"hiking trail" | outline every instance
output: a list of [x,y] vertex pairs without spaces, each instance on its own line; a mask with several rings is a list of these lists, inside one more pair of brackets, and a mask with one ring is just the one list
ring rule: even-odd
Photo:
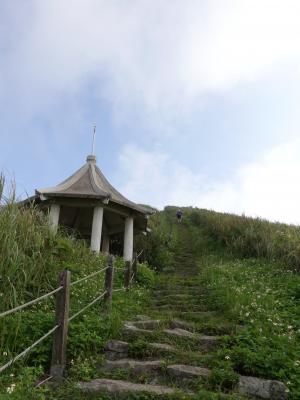
[[[123,331],[119,340],[111,340],[107,342],[105,349],[105,362],[99,366],[97,375],[99,378],[79,384],[83,392],[94,394],[99,393],[109,393],[112,398],[124,395],[128,398],[144,394],[169,398],[171,394],[172,398],[211,399],[243,399],[245,395],[254,395],[259,398],[272,399],[285,399],[285,387],[279,382],[266,380],[250,377],[241,377],[232,396],[218,392],[215,397],[208,397],[214,394],[208,383],[211,377],[211,368],[213,364],[215,353],[221,345],[224,335],[232,335],[240,328],[224,321],[218,313],[209,309],[203,301],[208,289],[201,286],[197,278],[201,272],[201,266],[194,256],[190,233],[184,224],[175,224],[173,228],[176,232],[176,250],[174,254],[172,263],[168,269],[158,275],[156,284],[153,290],[150,302],[143,315],[136,315],[135,319],[124,323]],[[201,396],[202,390],[205,397]]]

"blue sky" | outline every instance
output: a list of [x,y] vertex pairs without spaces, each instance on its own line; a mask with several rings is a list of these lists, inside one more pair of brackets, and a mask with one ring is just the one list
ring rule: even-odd
[[114,185],[132,200],[163,208],[166,204],[189,205],[262,217],[300,224],[300,139],[299,135],[300,119],[300,4],[298,0],[190,0],[186,1],[126,0],[29,0],[25,2],[3,0],[0,4],[0,110],[1,129],[0,166],[8,178],[15,177],[20,197],[33,193],[35,188],[50,186],[63,180],[83,164],[91,148],[91,126],[97,123],[96,153],[99,166]]

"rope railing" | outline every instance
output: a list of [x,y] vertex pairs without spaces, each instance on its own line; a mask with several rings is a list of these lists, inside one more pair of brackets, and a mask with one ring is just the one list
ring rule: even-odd
[[134,277],[135,279],[135,275],[136,274],[132,273],[131,278],[129,284],[131,285],[133,281]]
[[0,373],[2,372],[9,367],[18,360],[24,356],[40,343],[47,338],[59,328],[59,325],[56,325],[55,327],[50,330],[44,335],[36,341],[26,349],[20,353],[4,365],[0,367]]
[[[107,308],[111,307],[113,293],[124,291],[128,291],[130,286],[137,274],[137,261],[143,251],[138,254],[140,255],[135,254],[132,262],[126,262],[125,267],[114,267],[114,260],[113,256],[109,256],[107,266],[98,271],[96,271],[71,283],[71,272],[66,270],[61,272],[59,280],[59,287],[48,293],[26,303],[9,310],[0,313],[0,318],[6,316],[23,309],[29,306],[37,303],[53,295],[56,295],[56,325],[27,348],[0,367],[0,374],[18,360],[26,355],[34,348],[54,333],[54,340],[52,348],[52,357],[50,375],[45,381],[52,379],[58,382],[62,380],[63,375],[66,365],[66,352],[68,329],[69,323],[82,314],[89,308],[102,299]],[[104,287],[104,291],[96,297],[88,304],[71,316],[69,316],[69,312],[70,292],[72,287],[93,277],[97,276],[105,271]],[[124,271],[124,286],[117,289],[113,289],[113,275],[114,269]]]
[[1,313],[0,314],[0,318],[11,314],[15,312],[19,311],[29,306],[37,303],[41,301],[62,290],[62,286],[61,286],[56,289],[46,294],[41,296],[38,298],[28,302],[22,305],[18,306],[14,308]]
[[139,259],[142,254],[143,254],[144,250],[140,250],[142,251],[136,256],[137,260]]
[[106,271],[108,267],[106,267],[102,269],[93,273],[92,273],[89,275],[79,279],[78,280],[71,283],[70,286],[72,286],[76,285],[93,277],[101,273],[102,272]]
[[117,292],[126,290],[126,288],[124,287],[121,288],[112,290],[114,291],[112,292]]
[[68,319],[68,322],[70,322],[74,319],[81,314],[90,307],[102,298],[104,297],[107,292],[108,291],[105,291],[99,296],[94,299],[94,300],[84,307],[79,311],[72,316]]

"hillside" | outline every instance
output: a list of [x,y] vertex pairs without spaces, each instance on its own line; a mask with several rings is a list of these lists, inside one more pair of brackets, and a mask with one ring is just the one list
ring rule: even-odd
[[[145,248],[144,258],[150,263],[150,268],[140,264],[138,279],[129,292],[119,292],[114,295],[111,313],[105,313],[100,306],[95,306],[71,326],[68,350],[67,381],[54,391],[45,385],[32,391],[32,385],[37,382],[49,365],[51,341],[45,342],[25,359],[0,376],[2,399],[93,399],[116,398],[102,393],[103,388],[111,388],[111,379],[131,382],[130,390],[132,394],[124,398],[217,399],[227,393],[229,399],[243,399],[237,388],[242,375],[281,381],[286,385],[289,398],[295,400],[300,398],[300,299],[299,254],[300,242],[297,237],[300,228],[185,207],[183,224],[177,224],[175,217],[176,207],[167,207],[164,211],[154,215],[150,221],[152,232],[149,238],[141,237],[137,239],[137,250]],[[51,236],[45,221],[38,217],[35,210],[28,210],[25,215],[11,204],[14,221],[10,223],[9,215],[0,214],[1,232],[1,291],[4,301],[1,306],[3,310],[26,301],[56,286],[58,270],[69,268],[77,279],[106,264],[104,257],[96,257],[82,244],[64,236],[63,232],[55,237]],[[1,322],[1,365],[10,355],[18,352],[52,326],[53,306],[49,301],[43,309],[37,307]],[[91,286],[78,286],[72,297],[72,308],[74,312],[91,299],[102,286],[104,281],[91,281]],[[104,349],[118,343],[111,340],[122,340],[121,361],[115,351],[111,360],[105,360]],[[280,385],[278,395],[274,392],[270,398],[288,398]],[[116,271],[116,287],[122,286],[122,273]],[[78,388],[78,381],[91,382]],[[117,260],[118,269],[122,267],[122,260]]]

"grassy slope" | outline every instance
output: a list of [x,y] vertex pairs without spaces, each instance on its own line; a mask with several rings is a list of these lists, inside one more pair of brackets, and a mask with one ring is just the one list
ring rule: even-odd
[[[215,385],[230,385],[235,372],[283,380],[291,390],[291,399],[300,398],[299,295],[300,278],[294,272],[298,267],[298,253],[297,228],[196,210],[185,209],[185,225],[191,242],[194,259],[198,264],[200,275],[191,279],[198,279],[206,292],[201,301],[211,309],[215,309],[219,314],[217,318],[198,322],[212,333],[225,330],[238,323],[242,328],[237,334],[230,336],[224,348],[218,353],[212,366],[215,371]],[[30,299],[56,286],[57,274],[63,268],[71,269],[75,278],[83,276],[105,264],[103,258],[91,255],[87,248],[61,235],[54,238],[49,231],[46,223],[32,210],[25,214],[13,209],[14,220],[2,214],[0,219],[1,273],[1,295],[4,300],[1,305],[3,309]],[[94,365],[101,357],[101,351],[107,338],[119,337],[122,320],[149,310],[150,292],[143,286],[138,286],[128,295],[120,294],[116,296],[112,314],[106,316],[97,305],[71,326],[68,359],[70,388],[76,380],[93,377],[95,372]],[[47,301],[39,313],[37,309],[20,313],[19,317],[1,321],[1,342],[0,363],[5,362],[13,351],[14,355],[52,326],[52,303]],[[48,363],[51,346],[50,342],[46,342],[26,360],[27,369],[21,363],[1,376],[0,383],[1,398],[28,399],[43,399],[52,397],[42,391],[31,391],[32,383]],[[177,226],[169,223],[174,220],[175,208],[167,208],[165,212],[155,216],[152,223],[154,231],[147,248],[148,253],[152,255],[152,264],[160,269],[171,265],[171,253],[179,251]],[[103,284],[102,280],[90,282],[90,287],[83,286],[76,289],[72,297],[72,313],[89,301]],[[6,394],[8,389],[15,382],[17,386],[12,394]],[[68,392],[67,385],[60,398]],[[117,279],[117,284],[121,284],[121,274]]]
[[[225,361],[228,366],[238,373],[266,378],[283,380],[289,388],[292,399],[300,399],[300,276],[290,264],[292,248],[296,246],[295,232],[298,228],[239,217],[219,214],[202,210],[185,209],[185,222],[192,234],[195,255],[201,268],[200,281],[206,289],[206,304],[224,315],[224,321],[231,321],[241,325],[241,330],[228,340],[228,345],[217,355],[220,363]],[[282,236],[285,231],[285,237],[294,238],[285,249],[275,235]],[[263,252],[264,257],[260,257],[256,250],[264,248],[268,238],[268,232],[272,232],[269,237],[270,243],[268,252]],[[299,265],[294,253],[294,265]]]
[[[3,311],[31,300],[57,287],[59,272],[64,269],[70,270],[74,281],[106,266],[106,257],[93,255],[86,245],[60,232],[55,236],[51,233],[46,218],[33,208],[24,210],[17,207],[13,201],[9,201],[0,211],[0,310]],[[70,379],[81,380],[90,369],[91,362],[101,357],[101,352],[107,339],[117,336],[125,316],[129,318],[137,313],[141,312],[142,304],[147,301],[149,295],[147,287],[153,278],[153,273],[145,267],[141,267],[139,277],[140,282],[129,294],[121,292],[115,295],[112,313],[106,314],[99,303],[90,308],[85,315],[74,320],[70,325],[68,344],[68,365]],[[14,356],[22,351],[54,326],[54,299],[50,298],[17,313],[0,319],[0,365],[4,364]],[[30,352],[28,356],[15,364],[0,375],[0,399],[44,399],[43,390],[32,390],[33,385],[49,368],[52,338],[50,337]],[[102,275],[73,287],[71,291],[71,316],[103,291],[104,281]],[[115,272],[114,288],[123,287],[123,272],[119,270]],[[125,263],[120,259],[116,259],[116,267],[123,267]]]
[[[191,218],[191,210],[185,209],[184,227],[174,223],[175,208],[168,208],[161,216],[162,229],[159,233],[163,243],[173,255],[163,273],[158,275],[158,282],[167,284],[170,290],[184,281],[177,273],[178,268],[185,267],[189,270],[189,265],[196,262],[199,274],[184,277],[185,285],[200,283],[203,289],[203,294],[196,304],[208,310],[215,310],[216,314],[209,318],[197,318],[190,314],[185,315],[185,319],[194,323],[197,329],[208,334],[227,334],[220,349],[212,359],[199,358],[196,348],[186,341],[168,339],[167,342],[181,349],[178,353],[167,358],[166,363],[182,363],[209,366],[213,372],[211,380],[205,383],[201,382],[191,388],[199,391],[200,399],[215,399],[219,397],[212,392],[229,390],[236,381],[237,373],[272,379],[278,379],[285,382],[290,391],[290,399],[299,399],[300,377],[299,314],[299,292],[300,277],[282,263],[270,261],[268,257],[245,258],[245,253],[239,254],[236,248],[230,248],[208,231],[209,225],[201,224],[201,211],[195,224],[195,215]],[[131,350],[134,357],[152,356],[147,345],[148,338],[140,338],[132,344]],[[166,312],[155,309],[155,304],[145,303],[142,312],[155,318],[166,320]],[[240,237],[236,234],[236,239],[249,245],[249,241],[242,237],[249,232],[243,232],[244,219],[240,219]],[[114,378],[137,379],[129,373],[117,372]],[[192,307],[194,303],[188,296],[180,302]],[[166,338],[158,332],[152,339],[166,342]],[[171,384],[167,379],[162,377],[160,382]],[[163,231],[170,240],[164,241],[165,237],[161,237]],[[222,215],[212,215],[222,221]],[[147,382],[148,376],[144,376],[142,382]],[[157,301],[156,294],[152,300]]]

